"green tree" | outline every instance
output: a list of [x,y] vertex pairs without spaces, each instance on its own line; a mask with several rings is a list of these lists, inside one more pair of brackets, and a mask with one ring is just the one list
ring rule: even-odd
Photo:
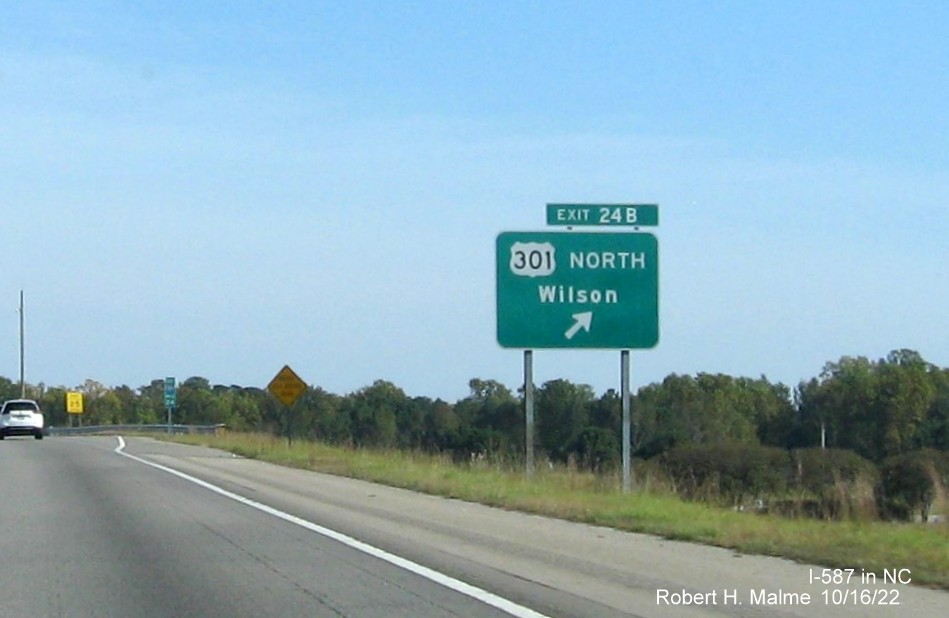
[[454,450],[458,447],[460,439],[461,419],[452,406],[440,400],[435,402],[430,414],[426,418],[425,440],[423,446],[427,451],[436,452],[450,450]]
[[524,447],[525,437],[523,406],[507,387],[496,381],[475,378],[469,381],[470,395],[457,403],[454,408],[460,422],[460,426],[457,431],[458,440],[452,448],[460,456],[475,454],[494,457],[517,457]]
[[310,389],[305,395],[304,404],[314,410],[314,418],[310,433],[312,437],[332,443],[340,444],[352,442],[352,431],[350,418],[342,409],[342,399],[338,396],[319,388]]
[[764,376],[759,379],[755,380],[740,377],[736,382],[742,393],[743,404],[750,409],[759,442],[764,445],[789,448],[797,419],[797,413],[789,387],[781,383],[771,383]]
[[602,428],[612,432],[617,436],[620,436],[622,431],[622,398],[620,393],[614,389],[609,389],[599,398],[590,404],[589,422],[591,426]]
[[44,422],[47,427],[53,427],[68,426],[70,422],[69,417],[66,411],[66,389],[59,387],[53,387],[46,390],[40,398],[38,402],[44,414]]
[[[140,387],[137,405],[134,414],[135,422],[143,424],[154,424],[165,423],[167,420],[167,411],[164,401],[164,379],[156,379],[151,381],[149,385]],[[177,413],[173,420],[177,422]]]
[[584,428],[577,439],[576,454],[581,467],[599,473],[615,469],[619,464],[621,457],[621,450],[620,441],[615,432],[605,428],[591,425]]
[[565,463],[571,454],[576,451],[579,438],[584,428],[589,425],[589,414],[594,395],[592,388],[588,385],[578,385],[562,379],[547,381],[538,391],[536,403],[537,419],[537,433],[540,444],[553,460]]
[[90,398],[85,406],[84,420],[84,424],[93,425],[112,425],[123,424],[124,420],[122,405],[120,400],[114,392],[110,390],[106,390]]
[[640,388],[634,403],[638,423],[634,438],[634,447],[640,456],[650,457],[680,444],[692,445],[730,443],[759,444],[759,428],[783,416],[793,416],[788,390],[780,385],[772,385],[763,378],[755,380],[724,375],[700,373],[696,377],[672,374],[659,383]]
[[5,377],[0,377],[0,401],[6,401],[6,400],[19,398],[20,394],[20,388],[18,384]]
[[213,392],[209,381],[204,377],[192,376],[181,383],[177,389],[176,406],[173,419],[175,423],[186,424],[213,424],[219,422],[222,415],[222,409]]
[[372,385],[350,395],[344,400],[343,410],[349,415],[353,441],[356,445],[365,446],[393,447],[397,445],[398,433],[397,417],[409,406],[406,405],[407,397],[403,391],[390,382],[378,379]]
[[879,415],[884,419],[885,426],[879,439],[882,452],[886,456],[910,451],[920,444],[920,430],[935,399],[936,387],[929,373],[930,367],[916,352],[907,350],[893,351],[885,361],[877,366],[880,400],[878,404],[882,409]]
[[863,357],[844,357],[836,363],[828,363],[820,377],[801,384],[798,389],[800,435],[810,437],[810,445],[819,444],[821,427],[825,428],[827,446],[854,450],[862,456],[879,463],[885,458],[922,446],[928,446],[929,436],[938,435],[939,420],[932,417],[939,395],[939,372],[911,350],[896,350],[876,363]]
[[933,398],[925,419],[921,424],[918,433],[919,447],[936,449],[949,452],[949,369],[942,369],[933,368],[930,372],[930,378],[933,385]]

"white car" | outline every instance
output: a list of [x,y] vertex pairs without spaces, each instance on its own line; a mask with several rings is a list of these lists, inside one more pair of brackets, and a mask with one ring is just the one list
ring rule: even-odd
[[24,399],[13,399],[5,402],[0,410],[0,440],[13,435],[33,435],[37,441],[44,438],[44,416],[36,401]]

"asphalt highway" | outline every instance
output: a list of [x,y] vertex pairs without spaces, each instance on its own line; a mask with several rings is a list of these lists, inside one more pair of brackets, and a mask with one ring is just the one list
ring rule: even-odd
[[94,437],[8,439],[0,443],[0,616],[275,617],[546,617],[607,618],[623,616],[945,616],[949,607],[949,594],[904,584],[826,583],[814,579],[816,567],[521,514],[331,476],[274,466],[209,449],[169,444],[142,438]]

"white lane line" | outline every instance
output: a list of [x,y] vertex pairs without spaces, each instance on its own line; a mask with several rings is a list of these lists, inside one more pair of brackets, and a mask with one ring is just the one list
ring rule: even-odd
[[181,478],[225,497],[341,543],[366,554],[387,562],[440,585],[489,605],[517,618],[550,618],[545,615],[487,591],[409,560],[385,551],[346,535],[231,492],[212,484],[174,469],[124,452],[126,444],[122,437],[118,436],[118,446],[113,450],[118,454],[138,462]]

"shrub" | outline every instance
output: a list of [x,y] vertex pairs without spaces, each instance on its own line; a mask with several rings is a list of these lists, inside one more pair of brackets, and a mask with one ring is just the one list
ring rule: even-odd
[[877,470],[871,462],[848,450],[810,448],[796,450],[791,453],[792,475],[789,484],[793,495],[791,499],[773,505],[775,510],[794,516],[805,515],[825,519],[864,518],[875,518],[877,514],[874,491],[878,477]]
[[925,449],[888,458],[882,464],[877,496],[881,512],[886,518],[927,521],[931,510],[938,497],[945,496],[949,481],[949,454],[929,449]]
[[678,447],[658,456],[660,467],[670,478],[676,491],[681,497],[728,503],[739,506],[748,501],[784,493],[789,464],[786,453],[781,449],[756,445],[732,444],[711,445]]
[[621,457],[619,440],[613,431],[600,427],[588,426],[581,433],[577,440],[576,453],[582,467],[596,473],[608,472],[616,468],[620,462]]

